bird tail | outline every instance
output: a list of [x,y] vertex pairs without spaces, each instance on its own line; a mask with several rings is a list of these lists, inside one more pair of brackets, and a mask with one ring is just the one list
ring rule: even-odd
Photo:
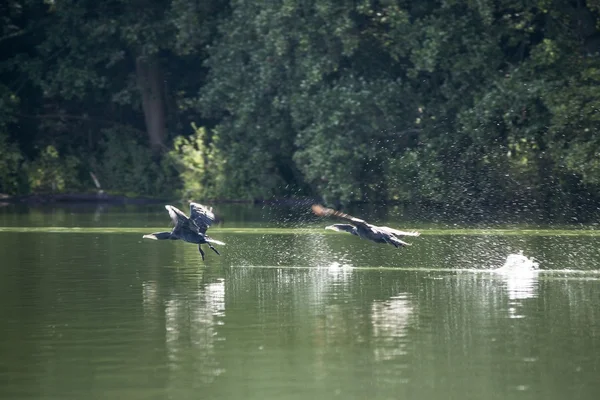
[[416,237],[420,236],[420,233],[416,231],[402,231],[385,226],[381,227],[381,228],[386,230],[390,232],[396,236],[399,237],[407,236]]
[[405,246],[412,246],[412,244],[405,242],[395,237],[390,237],[389,239],[389,243],[393,245],[397,248]]
[[222,242],[221,241],[210,238],[205,238],[208,243],[213,244],[222,245],[226,245],[226,243]]

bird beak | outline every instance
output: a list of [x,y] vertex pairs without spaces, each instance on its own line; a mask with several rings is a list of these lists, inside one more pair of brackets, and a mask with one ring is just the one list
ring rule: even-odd
[[331,226],[326,226],[325,229],[333,230],[337,230],[334,225],[329,225]]
[[155,235],[151,234],[146,234],[148,235],[144,235],[143,238],[151,239],[156,240],[157,240],[157,237]]

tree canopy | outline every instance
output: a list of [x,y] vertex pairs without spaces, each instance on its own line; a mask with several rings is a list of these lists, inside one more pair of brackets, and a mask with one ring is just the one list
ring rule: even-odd
[[62,0],[11,0],[2,4],[0,91],[0,192],[20,193],[90,189],[90,170],[108,191],[153,196],[178,194],[205,199],[259,199],[277,196],[315,196],[332,203],[405,201],[462,208],[529,207],[544,210],[548,215],[565,208],[595,207],[600,196],[600,3],[594,1],[432,0],[283,0],[266,2],[199,0],[113,0],[105,2]]

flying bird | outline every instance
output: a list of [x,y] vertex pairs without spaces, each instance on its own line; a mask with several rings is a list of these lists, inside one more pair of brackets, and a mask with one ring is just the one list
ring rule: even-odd
[[312,207],[312,212],[318,216],[324,217],[335,216],[351,222],[351,224],[334,224],[326,227],[326,229],[350,233],[360,238],[370,240],[379,243],[394,245],[397,248],[405,246],[412,245],[400,239],[406,236],[418,237],[421,233],[414,231],[402,231],[390,228],[386,226],[378,226],[372,225],[360,219],[344,213],[315,204]]
[[217,249],[213,247],[213,244],[226,245],[222,242],[211,238],[206,235],[206,232],[215,219],[212,209],[191,201],[190,206],[190,217],[188,218],[182,211],[171,205],[165,205],[166,208],[175,226],[170,232],[160,232],[144,235],[143,238],[158,240],[181,240],[191,243],[198,244],[198,249],[204,261],[205,254],[201,247],[202,244],[207,244],[218,256],[220,254]]

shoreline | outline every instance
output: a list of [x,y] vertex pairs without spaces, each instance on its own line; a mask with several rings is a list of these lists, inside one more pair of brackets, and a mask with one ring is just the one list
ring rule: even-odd
[[[31,205],[50,204],[75,204],[79,203],[94,204],[111,204],[118,205],[135,204],[139,205],[152,204],[164,204],[169,202],[178,201],[173,199],[144,197],[132,197],[121,195],[113,195],[105,193],[56,193],[52,194],[35,194],[16,196],[11,196],[0,193],[0,205],[19,204]],[[318,201],[317,199],[307,198],[274,198],[272,199],[257,199],[253,200],[239,199],[208,199],[203,201],[214,204],[255,204],[288,205],[292,206],[301,205],[310,205]]]

